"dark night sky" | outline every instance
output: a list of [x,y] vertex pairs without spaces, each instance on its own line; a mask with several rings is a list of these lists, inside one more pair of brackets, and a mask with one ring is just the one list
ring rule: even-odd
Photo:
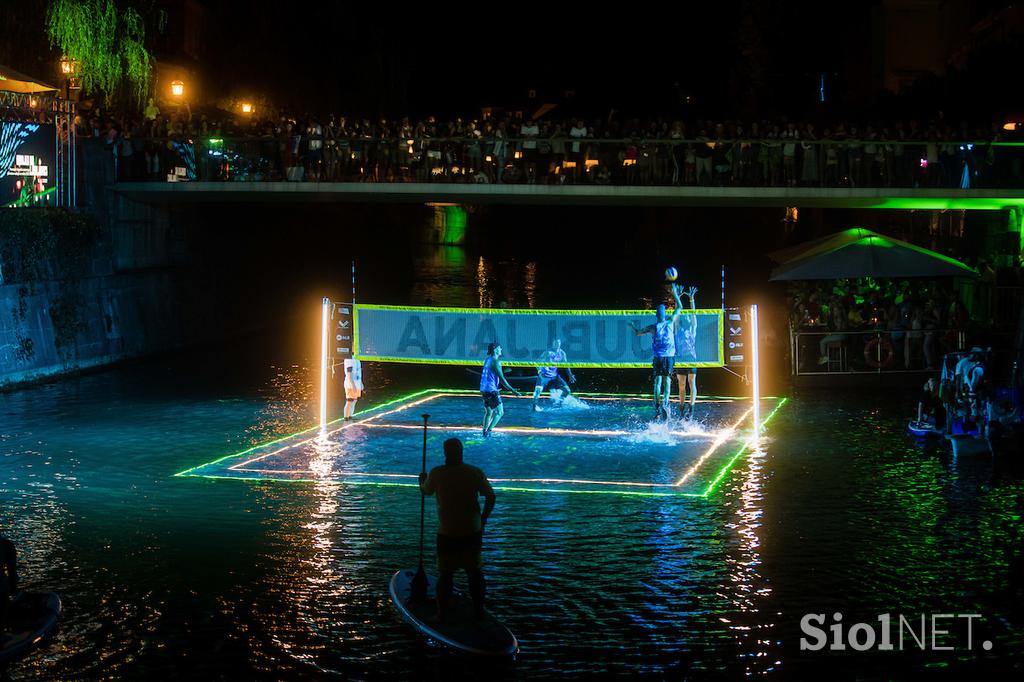
[[[783,97],[793,90],[811,100],[819,71],[836,71],[848,58],[850,47],[861,49],[855,36],[866,31],[873,2],[820,3],[767,0],[760,2],[729,0],[696,5],[622,6],[599,9],[593,4],[555,11],[550,6],[526,3],[503,5],[497,15],[469,6],[354,11],[347,2],[297,6],[294,11],[284,11],[280,3],[229,0],[210,4],[214,22],[209,60],[219,73],[236,72],[240,87],[264,87],[279,94],[302,92],[305,106],[359,109],[366,113],[407,111],[416,115],[476,111],[482,104],[515,104],[531,87],[550,97],[575,89],[581,110],[599,102],[604,107],[659,109],[678,100],[675,88],[704,100],[722,101],[749,89],[744,83],[753,75]],[[753,47],[745,55],[737,49],[740,44]]]
[[[686,117],[815,116],[874,116],[872,97],[880,89],[884,0],[719,0],[701,3],[650,4],[624,3],[603,8],[594,3],[558,7],[540,4],[379,6],[336,2],[293,4],[263,0],[200,0],[210,11],[206,54],[200,67],[212,92],[248,96],[264,94],[295,112],[332,110],[360,116],[476,115],[481,106],[530,108],[525,92],[536,89],[540,101],[560,100],[566,90],[576,91],[575,101],[560,106],[565,115],[603,116],[613,107],[623,116],[654,114]],[[48,47],[42,24],[48,0],[0,1],[0,62],[43,77],[51,77],[58,55]],[[1007,57],[999,56],[959,80],[960,99],[950,97],[946,83],[933,86],[930,101],[910,104],[910,110],[950,107],[1013,108],[1018,102],[1017,90],[1005,87]],[[967,8],[972,22],[1009,0],[944,0]],[[155,7],[181,8],[181,0],[118,0],[128,5]],[[824,112],[817,102],[819,74],[825,74],[828,103]],[[1008,58],[1019,64],[1019,52]]]

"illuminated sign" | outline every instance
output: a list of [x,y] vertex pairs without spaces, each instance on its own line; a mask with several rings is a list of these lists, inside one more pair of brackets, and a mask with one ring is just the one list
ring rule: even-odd
[[50,177],[51,168],[56,169],[56,132],[53,125],[46,124],[0,121],[0,206],[26,206],[43,205],[53,200],[42,194],[53,188],[56,179]]
[[44,164],[43,160],[32,154],[19,154],[15,156],[15,161],[7,171],[7,175],[12,176],[25,176],[37,178],[45,184],[48,180],[49,167]]

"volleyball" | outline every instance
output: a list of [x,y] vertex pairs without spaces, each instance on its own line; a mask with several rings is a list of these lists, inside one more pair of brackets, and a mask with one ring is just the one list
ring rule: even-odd
[[678,270],[674,267],[669,267],[664,271],[665,280],[669,282],[673,282],[677,280],[678,276]]

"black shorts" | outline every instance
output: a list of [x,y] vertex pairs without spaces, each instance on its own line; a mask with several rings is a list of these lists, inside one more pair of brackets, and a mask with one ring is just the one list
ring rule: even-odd
[[439,553],[443,553],[467,551],[475,551],[479,552],[482,548],[482,538],[483,532],[481,531],[474,534],[466,536],[447,536],[439,533],[436,535],[437,547]]
[[654,357],[652,364],[655,376],[671,376],[674,368],[674,357]]
[[541,390],[542,392],[552,389],[558,389],[566,393],[570,392],[568,385],[560,375],[556,375],[555,377],[549,379],[544,377],[538,376],[537,381],[537,385]]
[[677,376],[681,376],[694,375],[696,374],[696,368],[690,367],[684,367],[676,369]]
[[486,392],[481,392],[482,399],[485,407],[489,409],[495,409],[501,405],[502,405],[501,397],[498,391],[490,391]]

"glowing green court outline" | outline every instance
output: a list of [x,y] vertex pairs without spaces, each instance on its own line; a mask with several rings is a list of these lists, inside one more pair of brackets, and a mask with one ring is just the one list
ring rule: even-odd
[[[315,425],[291,434],[283,436],[184,470],[173,476],[212,479],[223,479],[253,483],[273,482],[284,483],[304,483],[390,487],[418,487],[418,483],[406,483],[394,481],[328,480],[313,478],[279,478],[268,476],[236,476],[194,473],[230,459],[239,458],[256,451],[303,435],[319,432],[319,425]],[[582,490],[567,488],[533,488],[520,486],[498,485],[493,486],[495,490],[514,492],[528,492],[615,495],[641,497],[682,497],[706,499],[730,471],[741,456],[751,450],[756,438],[752,433],[726,461],[702,492],[639,491],[610,489],[606,490]],[[430,388],[407,394],[356,413],[354,416],[368,416],[372,413],[432,394],[468,394],[465,389]],[[615,397],[648,399],[648,394],[595,392],[585,393],[579,392],[580,397]],[[776,404],[761,422],[761,431],[789,399],[785,397],[763,396],[761,400],[777,400]],[[726,400],[730,401],[749,400],[749,397],[722,396],[701,396],[700,400]],[[345,421],[340,418],[327,423],[327,427]],[[710,453],[718,451],[716,446]],[[663,486],[672,487],[671,483]]]

